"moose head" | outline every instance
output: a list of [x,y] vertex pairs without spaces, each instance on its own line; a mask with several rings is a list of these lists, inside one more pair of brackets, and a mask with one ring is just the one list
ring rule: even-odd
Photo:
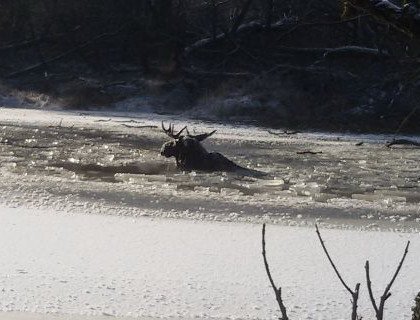
[[[161,149],[161,155],[167,157],[176,157],[177,166],[185,170],[208,170],[208,154],[209,154],[201,144],[201,142],[216,132],[216,130],[209,133],[194,135],[190,134],[186,126],[176,133],[175,132],[174,124],[170,124],[167,129],[162,121],[162,130],[173,140],[164,143]],[[182,134],[185,130],[186,134]]]

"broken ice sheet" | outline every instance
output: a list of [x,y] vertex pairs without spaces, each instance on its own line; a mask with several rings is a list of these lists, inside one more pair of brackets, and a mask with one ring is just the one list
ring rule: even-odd
[[[48,126],[43,126],[42,121],[27,119],[31,124],[19,121],[3,130],[8,134],[3,139],[23,142],[27,139],[34,139],[38,145],[55,147],[51,149],[22,148],[5,143],[0,144],[2,152],[1,189],[3,198],[13,198],[16,189],[29,195],[21,198],[35,203],[39,200],[32,192],[51,190],[60,190],[60,192],[51,192],[43,203],[52,203],[62,208],[80,202],[89,204],[95,198],[93,194],[108,201],[111,208],[123,210],[120,206],[130,206],[129,199],[134,199],[136,207],[126,211],[127,215],[139,214],[141,203],[159,198],[161,208],[173,208],[175,200],[183,209],[197,202],[204,212],[220,216],[242,210],[250,215],[261,216],[269,211],[274,214],[288,208],[298,211],[303,207],[311,209],[310,213],[322,212],[318,208],[327,207],[339,212],[351,209],[360,212],[367,218],[379,203],[382,209],[409,211],[414,217],[418,212],[418,204],[420,196],[418,150],[399,149],[397,157],[395,150],[389,150],[378,143],[370,143],[366,139],[363,148],[356,148],[343,137],[341,142],[333,141],[328,134],[323,134],[321,139],[314,135],[303,133],[295,137],[274,137],[264,130],[253,127],[224,125],[195,122],[192,126],[197,133],[217,128],[218,133],[207,145],[208,150],[219,152],[237,161],[240,165],[269,172],[266,178],[260,179],[245,178],[236,174],[198,172],[190,173],[177,171],[173,159],[165,159],[159,155],[159,148],[166,138],[159,130],[142,130],[141,133],[112,121],[101,123],[101,130],[97,128],[98,124],[87,117],[78,117],[71,120],[61,114],[59,118],[48,119]],[[101,163],[118,167],[135,161],[140,162],[145,174],[132,174],[116,173],[115,178],[120,183],[117,188],[105,179],[91,179],[72,175],[72,171],[51,169],[55,163],[65,162],[83,165]],[[297,150],[322,148],[324,155],[314,158],[309,156],[304,160]],[[141,119],[145,123],[159,126],[161,119]],[[58,124],[63,116],[63,123],[74,127],[48,127],[51,123]],[[123,199],[118,196],[121,191],[128,195]],[[80,195],[87,193],[91,196],[81,198]]]

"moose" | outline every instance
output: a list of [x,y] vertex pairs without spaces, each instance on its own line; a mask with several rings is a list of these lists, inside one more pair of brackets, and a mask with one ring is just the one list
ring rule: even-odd
[[[167,129],[162,121],[162,130],[173,140],[164,143],[161,149],[161,155],[167,157],[165,158],[175,157],[177,166],[180,170],[190,171],[194,170],[211,172],[218,171],[225,171],[241,173],[247,175],[263,175],[264,173],[254,170],[245,168],[238,165],[221,154],[217,152],[209,152],[202,146],[201,142],[214,134],[217,130],[207,133],[192,135],[188,130],[187,126],[183,127],[179,132],[175,133],[175,129],[173,124],[169,124]],[[186,134],[181,134],[185,131]]]

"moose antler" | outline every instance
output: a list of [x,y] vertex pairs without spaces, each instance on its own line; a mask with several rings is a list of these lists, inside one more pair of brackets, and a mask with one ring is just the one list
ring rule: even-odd
[[183,131],[187,129],[187,126],[186,126],[179,131],[179,132],[175,134],[174,131],[174,125],[170,123],[168,128],[165,128],[163,121],[162,121],[161,125],[164,132],[170,137],[174,139],[179,139],[180,136]]
[[186,131],[188,136],[197,140],[201,142],[202,141],[214,134],[217,130],[213,130],[213,131],[209,133],[205,133],[197,135],[194,135],[190,134],[190,133],[186,127]]
[[170,123],[168,128],[166,128],[162,120],[161,127],[162,125],[162,130],[170,137],[174,139],[179,139],[183,131],[186,130],[187,135],[191,138],[193,138],[200,142],[204,140],[214,134],[217,130],[213,130],[212,132],[195,135],[190,134],[190,133],[187,128],[187,126],[183,127],[179,132],[175,134],[174,131],[174,125]]

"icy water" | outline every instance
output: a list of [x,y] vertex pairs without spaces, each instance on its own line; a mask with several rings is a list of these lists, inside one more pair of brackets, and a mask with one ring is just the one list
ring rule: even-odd
[[160,128],[160,120],[171,121],[169,117],[153,115],[112,115],[93,113],[86,114],[0,109],[0,152],[1,170],[0,201],[8,205],[21,205],[121,215],[147,215],[169,217],[229,221],[273,222],[294,225],[312,224],[315,220],[337,226],[355,225],[365,228],[381,227],[405,230],[417,230],[420,226],[420,148],[405,146],[385,147],[386,137],[319,135],[315,134],[275,135],[264,130],[252,127],[202,123],[193,120],[175,122],[178,128],[187,123],[190,129],[202,132],[218,129],[217,133],[204,144],[208,150],[220,152],[242,166],[266,172],[267,176],[262,179],[229,173],[178,172],[174,159],[165,159],[159,155],[160,146],[168,139]]

